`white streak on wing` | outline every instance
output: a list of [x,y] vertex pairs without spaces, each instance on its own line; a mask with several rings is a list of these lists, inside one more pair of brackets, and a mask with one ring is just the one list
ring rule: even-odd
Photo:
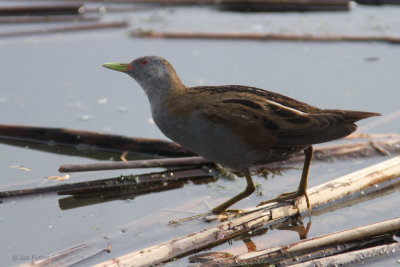
[[283,108],[286,109],[290,110],[296,113],[299,113],[303,115],[307,115],[307,113],[301,111],[290,107],[285,106],[277,102],[271,100],[267,100],[267,102],[272,103],[270,104],[275,105]]

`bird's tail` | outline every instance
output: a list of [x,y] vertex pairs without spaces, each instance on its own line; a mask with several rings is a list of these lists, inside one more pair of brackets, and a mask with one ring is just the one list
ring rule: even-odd
[[345,121],[350,123],[354,122],[371,117],[378,116],[382,115],[380,113],[370,112],[359,111],[345,110],[339,110],[329,109],[325,110],[323,110],[329,113],[337,114],[341,116],[345,119]]

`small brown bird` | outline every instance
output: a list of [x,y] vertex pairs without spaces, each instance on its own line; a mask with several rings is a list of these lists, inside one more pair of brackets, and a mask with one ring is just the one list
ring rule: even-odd
[[296,100],[283,95],[252,87],[235,85],[186,87],[181,81],[171,64],[165,59],[155,56],[139,57],[130,63],[105,63],[104,67],[127,73],[139,83],[147,95],[150,103],[154,122],[167,137],[208,160],[221,164],[244,174],[247,181],[247,187],[244,191],[213,209],[213,213],[221,213],[229,207],[254,192],[255,187],[249,171],[251,167],[271,162],[284,160],[304,149],[305,159],[301,180],[297,191],[283,194],[272,200],[262,202],[262,204],[274,201],[281,202],[304,196],[310,211],[311,206],[307,195],[307,178],[313,152],[312,145],[345,137],[355,131],[357,127],[354,123],[360,119],[381,115],[377,113],[331,109],[321,109]]

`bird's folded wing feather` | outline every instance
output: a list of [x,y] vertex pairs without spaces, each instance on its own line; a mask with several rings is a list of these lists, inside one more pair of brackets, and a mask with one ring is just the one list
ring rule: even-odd
[[345,123],[341,115],[326,113],[308,114],[273,101],[263,98],[240,98],[232,98],[216,100],[210,105],[199,108],[197,112],[213,123],[218,124],[235,132],[242,138],[244,142],[259,148],[266,148],[278,146],[306,146],[317,143],[325,142],[341,138],[348,135],[356,129],[356,125],[352,123]]

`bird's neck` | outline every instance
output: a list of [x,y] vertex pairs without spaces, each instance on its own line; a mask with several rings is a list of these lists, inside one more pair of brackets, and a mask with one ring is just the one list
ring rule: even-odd
[[172,95],[173,96],[181,94],[186,88],[173,68],[169,65],[168,71],[164,71],[157,73],[156,79],[153,75],[153,79],[150,81],[146,81],[146,85],[141,87],[145,88],[146,93],[150,101],[151,105],[162,105],[164,100],[168,98]]

